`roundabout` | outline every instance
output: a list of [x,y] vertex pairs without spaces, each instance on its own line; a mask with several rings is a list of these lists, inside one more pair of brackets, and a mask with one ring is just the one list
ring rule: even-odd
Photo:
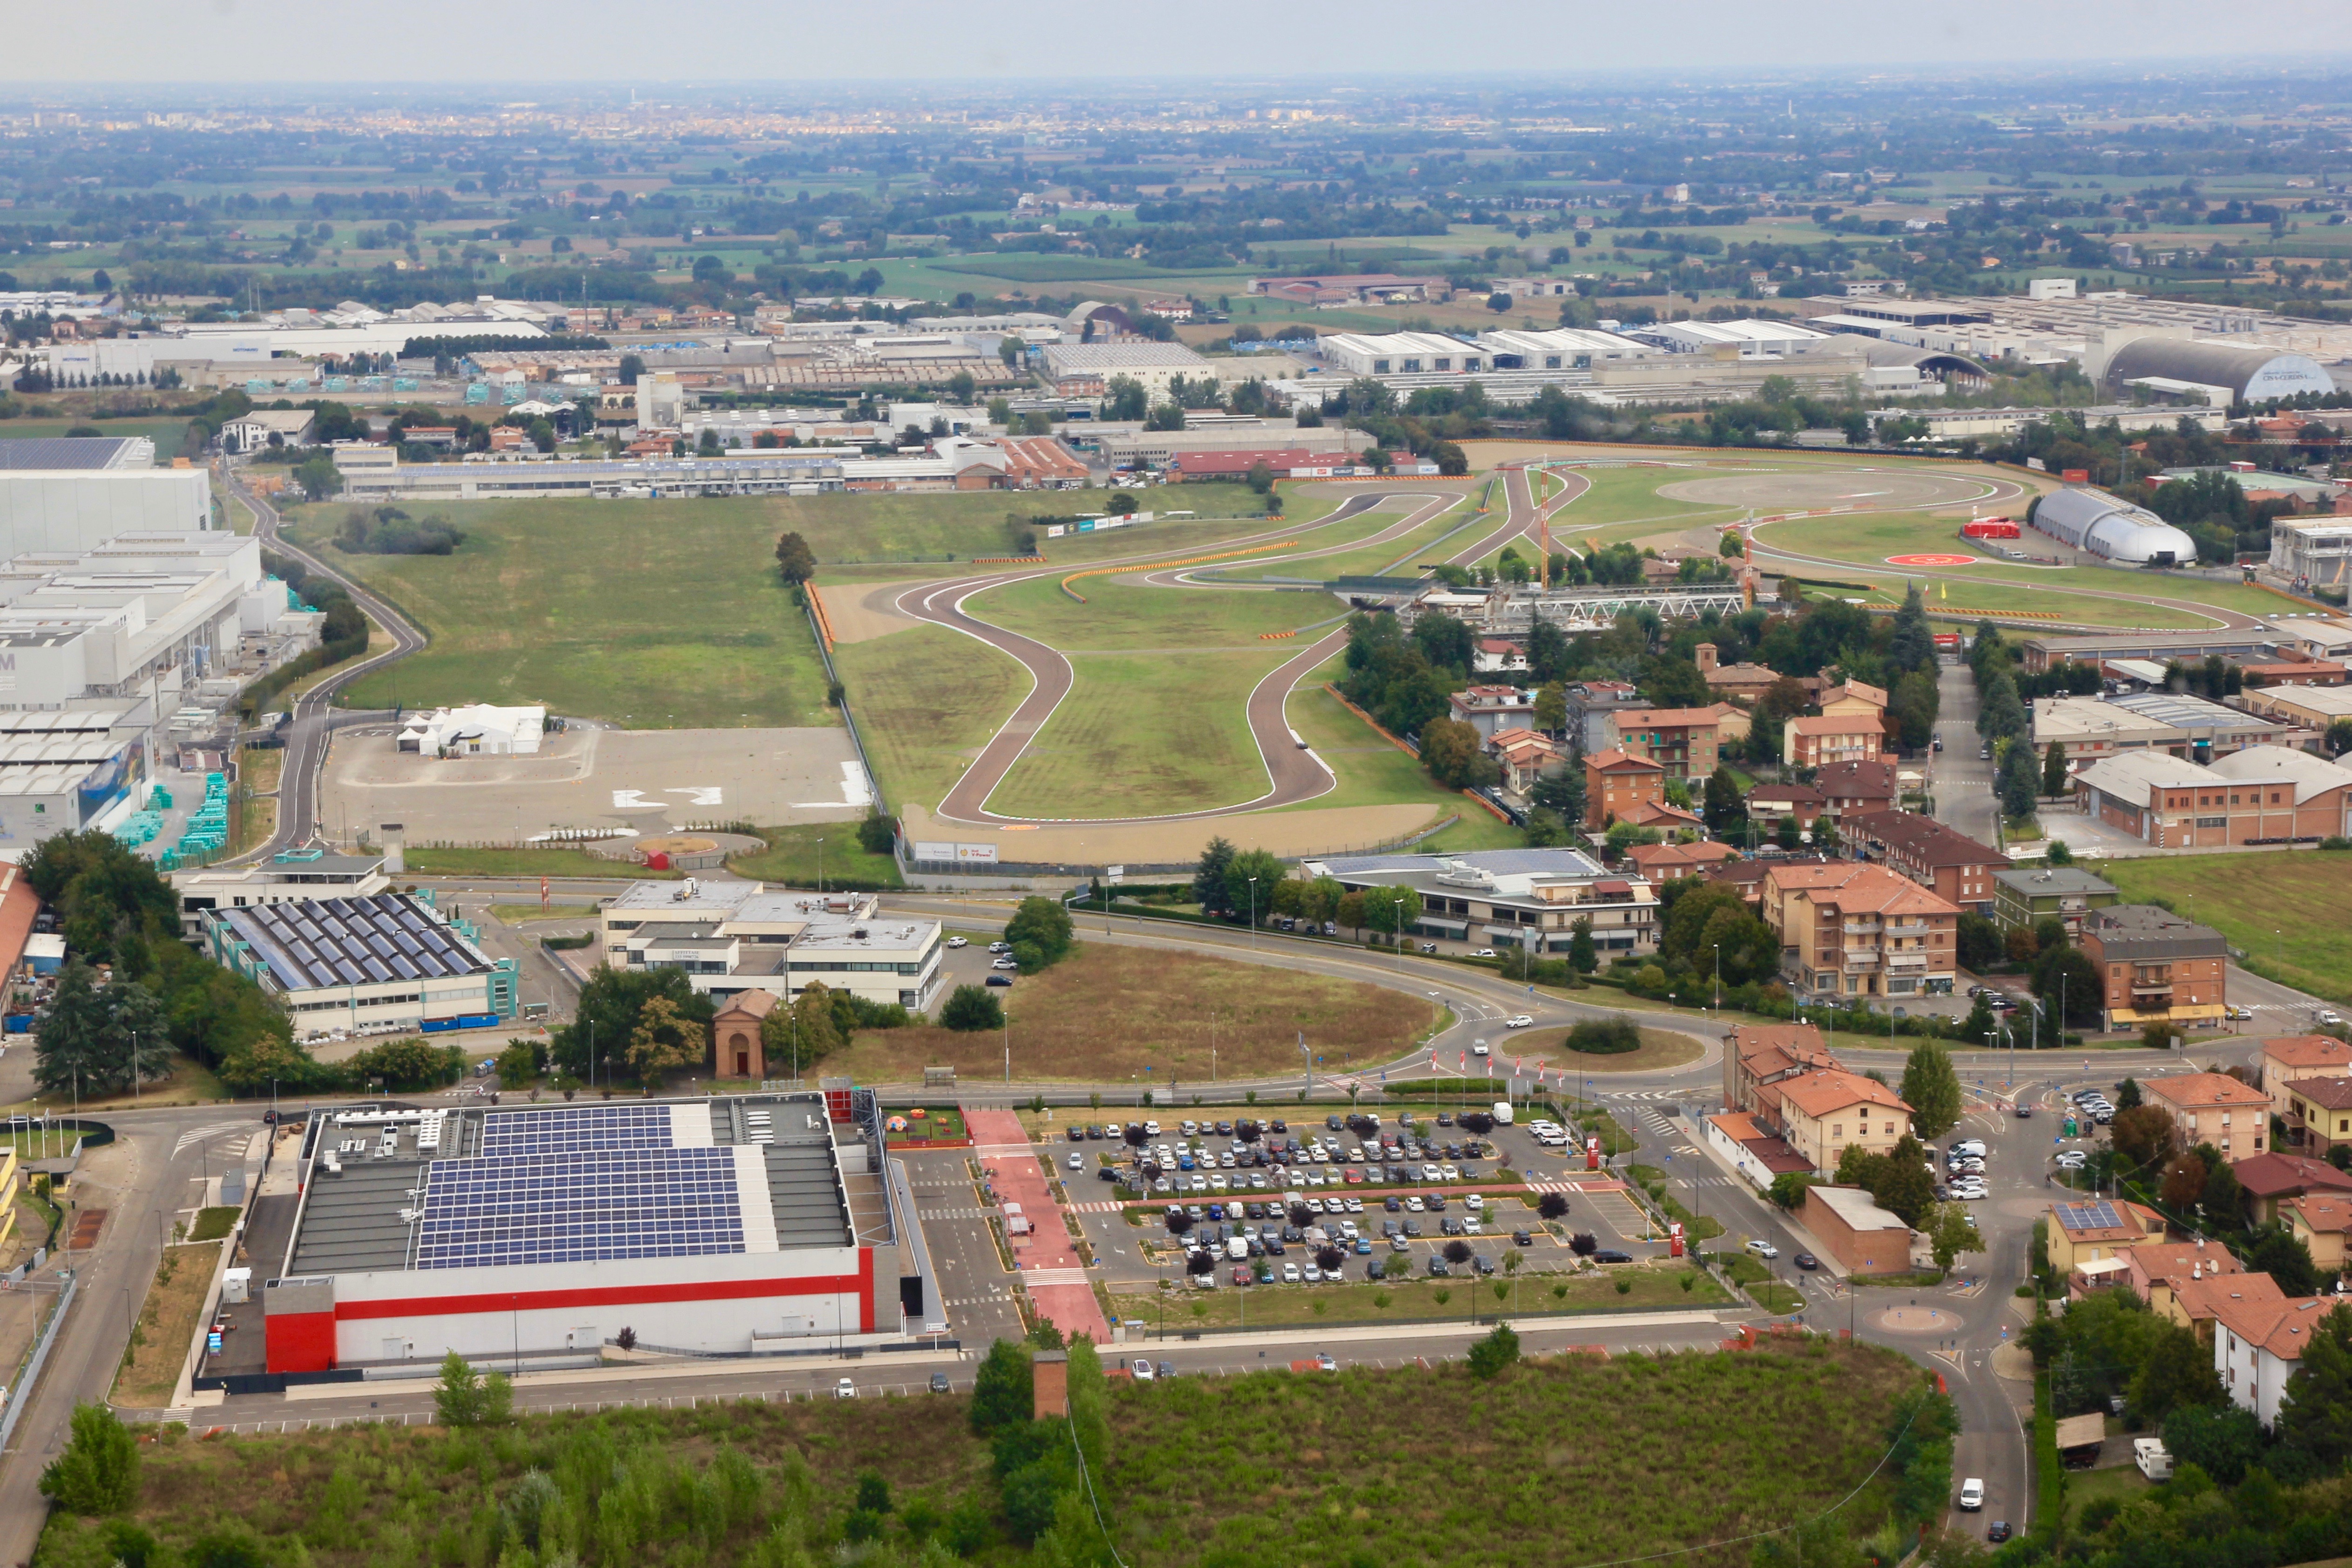
[[1920,1334],[1952,1334],[1964,1325],[1965,1319],[1947,1309],[1915,1306],[1888,1308],[1869,1316],[1867,1321],[1874,1327],[1889,1332]]

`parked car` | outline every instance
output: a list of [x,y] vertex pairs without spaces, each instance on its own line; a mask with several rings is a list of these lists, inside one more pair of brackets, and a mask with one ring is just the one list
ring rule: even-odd
[[946,1394],[951,1392],[951,1383],[948,1373],[944,1372],[934,1372],[929,1381],[929,1393],[938,1394]]
[[961,936],[948,938],[946,944],[950,949],[963,949],[969,945],[967,939]]
[[1137,1382],[1154,1381],[1156,1373],[1153,1363],[1149,1360],[1138,1357],[1130,1362],[1130,1370]]
[[985,984],[992,987],[1010,987],[1013,984],[1012,978],[1002,974],[992,974],[987,977]]
[[1591,1255],[1593,1261],[1603,1264],[1622,1264],[1635,1261],[1631,1255],[1619,1249],[1601,1248]]
[[835,1399],[854,1399],[858,1396],[855,1382],[849,1377],[842,1377],[836,1384],[834,1391]]

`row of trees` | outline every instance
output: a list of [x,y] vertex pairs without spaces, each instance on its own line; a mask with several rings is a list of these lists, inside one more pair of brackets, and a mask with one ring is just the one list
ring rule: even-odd
[[1283,862],[1263,850],[1238,851],[1221,836],[1212,840],[1197,863],[1191,892],[1206,915],[1247,921],[1253,912],[1260,924],[1278,917],[1308,920],[1319,927],[1329,923],[1359,934],[1366,930],[1388,934],[1410,928],[1422,917],[1425,905],[1419,890],[1403,886],[1351,890],[1328,876],[1307,880],[1288,877]]

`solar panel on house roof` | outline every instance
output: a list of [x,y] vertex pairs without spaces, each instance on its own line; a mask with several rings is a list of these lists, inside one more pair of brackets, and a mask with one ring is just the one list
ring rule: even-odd
[[2120,1228],[2123,1223],[2118,1212],[2110,1201],[2101,1199],[2089,1202],[2060,1205],[2062,1216],[2067,1226],[2074,1229],[2106,1228]]
[[640,1148],[487,1155],[431,1163],[426,1171],[415,1266],[421,1269],[734,1254],[746,1250],[733,1152],[726,1148]]

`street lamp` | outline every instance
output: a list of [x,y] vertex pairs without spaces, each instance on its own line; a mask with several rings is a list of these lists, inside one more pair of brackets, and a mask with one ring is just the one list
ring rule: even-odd
[[1391,900],[1393,909],[1392,941],[1400,972],[1402,948],[1402,900],[1398,898]]
[[1714,993],[1713,1008],[1719,1012],[1720,1005],[1720,943],[1710,943],[1714,957]]
[[1254,951],[1257,946],[1257,930],[1255,918],[1255,886],[1258,879],[1254,876],[1247,879],[1249,886],[1248,899],[1249,904],[1249,919],[1252,935],[1252,944]]

